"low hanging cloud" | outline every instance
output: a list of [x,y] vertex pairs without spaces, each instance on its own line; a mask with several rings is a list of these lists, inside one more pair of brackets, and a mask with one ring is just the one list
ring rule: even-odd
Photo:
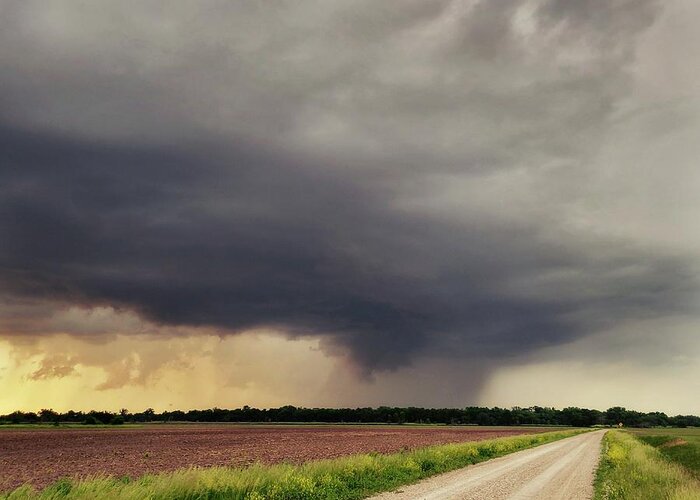
[[[71,3],[4,2],[0,16],[0,151],[0,294],[4,297],[2,331],[19,337],[43,332],[22,311],[72,307],[109,307],[130,312],[148,322],[171,327],[215,327],[224,335],[265,327],[294,336],[319,336],[326,351],[347,353],[366,373],[403,367],[422,357],[503,360],[521,353],[568,342],[633,321],[689,313],[696,304],[698,253],[682,243],[670,244],[650,228],[644,214],[621,227],[611,224],[636,197],[625,188],[658,185],[651,170],[632,172],[646,141],[632,133],[656,119],[634,114],[649,103],[635,94],[640,43],[665,12],[653,1],[544,0],[528,2],[274,2],[267,5],[206,3],[194,7],[148,2],[129,6],[119,1],[96,7]],[[665,166],[667,182],[695,182],[686,166],[694,151],[676,150]],[[674,193],[656,192],[649,203],[667,206]],[[684,211],[697,206],[690,196],[675,200]],[[697,126],[693,114],[680,129]]]
[[29,379],[36,381],[67,377],[76,373],[74,361],[70,358],[61,354],[46,357],[42,359],[39,367],[29,375]]

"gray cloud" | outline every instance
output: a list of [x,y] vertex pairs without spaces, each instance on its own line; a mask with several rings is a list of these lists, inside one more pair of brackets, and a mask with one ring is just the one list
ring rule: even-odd
[[626,182],[625,170],[608,169],[610,138],[620,133],[619,110],[634,87],[632,71],[640,38],[660,14],[655,2],[551,1],[530,2],[359,2],[204,3],[195,8],[154,2],[120,3],[97,7],[67,3],[4,2],[0,19],[1,102],[0,227],[0,291],[8,297],[60,304],[107,305],[132,310],[154,322],[171,325],[215,326],[232,333],[262,326],[281,329],[291,335],[323,335],[328,349],[346,349],[368,371],[401,367],[422,356],[499,358],[569,341],[633,320],[692,311],[697,291],[697,255],[683,247],[665,248],[646,235],[613,230],[597,219]]

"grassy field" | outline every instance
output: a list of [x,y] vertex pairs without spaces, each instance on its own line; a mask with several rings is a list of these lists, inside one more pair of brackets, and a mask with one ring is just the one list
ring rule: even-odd
[[577,429],[437,446],[387,455],[368,454],[311,462],[301,465],[254,466],[241,469],[221,467],[201,469],[187,469],[169,473],[147,475],[135,480],[101,477],[78,481],[61,481],[39,492],[26,486],[0,496],[1,500],[112,499],[242,499],[252,500],[273,499],[360,499],[377,492],[384,491],[439,473],[448,471],[524,449],[554,441],[587,431]]
[[632,434],[624,431],[610,431],[605,436],[603,442],[603,453],[596,480],[596,500],[700,500],[700,483],[688,469],[665,458],[660,450],[643,442]]
[[636,430],[632,432],[642,441],[658,449],[661,454],[668,459],[681,465],[693,472],[698,479],[700,479],[700,428],[687,428],[683,429],[654,429]]

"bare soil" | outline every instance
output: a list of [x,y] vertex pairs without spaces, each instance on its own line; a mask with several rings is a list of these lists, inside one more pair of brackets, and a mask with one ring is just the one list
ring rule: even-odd
[[63,477],[77,478],[98,474],[135,477],[151,472],[169,471],[190,466],[244,466],[257,462],[269,464],[283,462],[301,463],[310,460],[332,458],[351,454],[373,452],[387,453],[445,443],[471,441],[551,430],[544,428],[498,428],[382,426],[271,426],[249,425],[148,425],[140,428],[96,429],[44,429],[0,430],[0,491],[5,491],[26,483],[43,487]]
[[681,438],[675,438],[660,445],[659,447],[662,448],[668,448],[685,445],[689,443],[685,440]]

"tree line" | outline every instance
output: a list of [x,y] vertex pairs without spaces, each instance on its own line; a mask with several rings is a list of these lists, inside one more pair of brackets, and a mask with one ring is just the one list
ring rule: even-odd
[[509,409],[496,407],[435,408],[402,407],[352,408],[306,408],[287,405],[278,408],[260,409],[247,406],[235,409],[216,408],[201,410],[155,412],[152,408],[133,413],[123,409],[118,412],[100,411],[69,411],[62,413],[47,408],[37,412],[14,412],[7,415],[0,415],[0,424],[76,423],[95,424],[114,424],[156,422],[193,422],[314,423],[359,423],[414,424],[482,425],[548,425],[586,427],[600,425],[604,426],[651,427],[667,426],[674,427],[700,427],[700,417],[693,415],[670,416],[660,412],[640,412],[620,407],[614,407],[604,411],[573,407],[561,409],[535,406],[527,408],[515,407]]

